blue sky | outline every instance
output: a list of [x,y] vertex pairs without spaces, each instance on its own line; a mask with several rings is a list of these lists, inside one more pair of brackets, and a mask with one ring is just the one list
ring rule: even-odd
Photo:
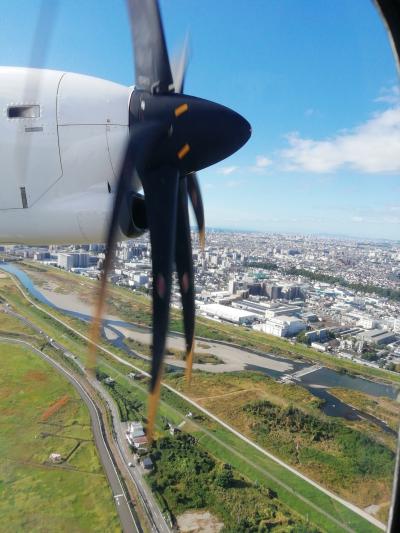
[[[170,54],[179,48],[188,29],[190,33],[192,54],[187,77],[186,92],[228,105],[243,114],[253,125],[253,137],[243,149],[228,160],[200,173],[208,226],[306,233],[325,233],[400,239],[400,102],[396,69],[386,33],[372,3],[367,0],[337,0],[330,2],[315,0],[160,0]],[[61,0],[48,54],[44,59],[46,67],[76,71],[106,78],[129,85],[133,83],[133,60],[124,0]],[[2,4],[0,23],[0,64],[28,65],[30,57],[31,40],[40,2],[33,0],[16,0]]]

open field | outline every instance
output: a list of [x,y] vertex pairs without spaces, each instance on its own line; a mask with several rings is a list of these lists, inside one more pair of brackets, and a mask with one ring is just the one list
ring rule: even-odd
[[39,342],[39,337],[36,331],[27,325],[23,323],[15,317],[5,312],[0,308],[0,335],[4,336],[13,337],[17,337],[22,338],[32,343]]
[[[151,345],[136,340],[132,338],[125,338],[124,343],[131,349],[143,355],[151,356]],[[195,352],[193,355],[193,362],[199,364],[223,364],[224,361],[212,353],[201,353]],[[186,360],[186,353],[185,351],[172,348],[168,347],[166,350],[165,354],[167,358],[173,362],[173,359],[180,360]]]
[[187,390],[183,377],[173,373],[167,374],[165,380],[176,389],[186,393],[198,403],[256,442],[299,470],[348,500],[362,507],[374,504],[383,504],[390,499],[394,466],[394,444],[390,447],[368,435],[369,426],[354,428],[352,423],[326,416],[318,408],[320,401],[298,385],[282,385],[263,375],[247,372],[218,375],[197,372],[193,375],[191,389]]
[[[78,336],[52,318],[39,310],[27,301],[18,289],[13,280],[9,277],[0,280],[0,297],[2,296],[11,304],[13,309],[20,315],[25,317],[32,322],[51,338],[56,339],[72,353],[79,357],[85,363],[87,363],[87,348],[86,343]],[[53,315],[67,323],[76,330],[88,335],[89,325],[78,319],[71,317],[51,308],[47,308]],[[148,364],[138,359],[138,364],[141,364],[147,368]],[[42,308],[46,308],[45,304],[41,304]],[[103,344],[109,346],[104,340]],[[121,350],[120,354],[125,354]]]
[[[325,531],[341,533],[345,531],[363,531],[363,533],[377,531],[377,528],[294,474],[284,469],[274,461],[248,445],[236,436],[211,420],[200,411],[169,390],[162,389],[161,398],[156,427],[156,437],[161,438],[166,434],[163,430],[166,419],[175,425],[180,425],[184,420],[183,431],[188,432],[199,440],[203,449],[220,461],[230,464],[249,480],[255,484],[276,492],[280,501]],[[113,364],[106,363],[100,363],[100,368],[108,375],[112,376],[122,387],[127,387],[130,396],[143,404],[143,408],[138,414],[139,420],[147,411],[146,406],[148,394],[146,380],[139,382],[130,380],[125,374],[126,369],[116,370]],[[189,421],[185,416],[190,410],[193,414],[193,418]]]
[[[183,428],[184,433],[176,438],[171,438],[167,432],[166,420],[177,425],[185,421],[184,414],[162,400],[155,430],[157,438],[151,450],[151,456],[157,468],[149,477],[150,485],[158,497],[163,510],[171,514],[174,519],[187,510],[206,509],[226,525],[224,531],[249,531],[260,526],[272,531],[282,531],[291,524],[295,531],[306,531],[310,533],[319,530],[310,524],[306,524],[306,520],[289,509],[278,497],[274,491],[240,475],[236,469],[229,469],[227,479],[224,478],[224,463],[210,455],[204,442],[197,444],[194,438],[185,432],[202,431],[194,422],[186,422]],[[134,406],[130,413],[130,419],[141,420],[146,416],[147,383],[131,382],[127,377],[113,369],[112,365],[100,363],[98,378],[102,379],[109,374],[115,379],[115,383],[107,387],[111,395],[116,398],[122,417],[126,420],[125,411],[130,405]]]
[[[233,325],[219,323],[199,316],[196,321],[196,336],[214,340],[218,340],[236,344],[242,347],[292,358],[303,358],[310,361],[318,362],[328,367],[371,378],[377,378],[400,385],[400,374],[365,366],[346,360],[339,359],[316,351],[300,343],[291,344],[287,340]],[[87,306],[93,304],[95,300],[97,282],[84,277],[80,277],[53,267],[46,267],[28,262],[18,264],[39,284],[50,283],[54,290],[67,294],[72,293],[83,303]],[[109,284],[106,313],[135,324],[151,326],[151,302],[150,298],[140,293],[124,288]],[[170,327],[171,331],[184,332],[180,313],[172,308],[171,313]]]
[[[345,508],[317,489],[252,448],[227,430],[213,422],[209,428],[214,438],[205,437],[207,450],[225,462],[229,462],[251,479],[279,491],[278,498],[287,504],[293,509],[300,513],[306,513],[311,521],[320,525],[327,531],[344,531],[333,522],[329,516],[336,516],[346,524],[358,531],[375,531],[376,528],[351,511]],[[50,318],[44,320],[44,314],[28,305],[12,283],[8,280],[8,287],[3,286],[7,281],[0,280],[0,291],[7,295],[11,292],[12,302],[19,306],[19,311],[32,313],[32,319],[36,318],[44,323],[43,329],[47,332],[46,326],[52,330],[51,336],[63,343],[69,342],[76,345],[78,352],[83,352],[82,359],[85,360],[86,352],[83,341],[75,334],[71,333],[65,328],[56,323]],[[171,393],[166,395],[164,391],[163,398],[168,400],[163,402],[160,410],[162,414],[167,408],[169,418],[177,406],[183,415],[192,407]],[[70,323],[80,331],[87,333],[87,326],[81,322],[51,310],[51,312],[66,322]],[[302,500],[299,496],[305,494],[310,502],[316,502],[317,509],[328,509],[328,517]],[[277,388],[274,393],[278,396],[285,386],[276,384]],[[145,399],[148,394],[144,386],[142,393]],[[231,450],[225,446],[228,442]],[[138,366],[136,359],[133,363]],[[124,366],[117,362],[117,366]],[[307,402],[307,396],[303,400]],[[301,401],[300,397],[295,401]],[[312,398],[312,402],[318,401]]]
[[[5,532],[26,531],[74,531],[78,532],[99,531],[121,531],[116,512],[111,491],[102,469],[92,440],[89,415],[86,407],[73,388],[46,363],[26,349],[14,345],[0,344],[0,502],[1,530]],[[63,459],[62,464],[54,464],[49,461],[49,453],[60,453]]]

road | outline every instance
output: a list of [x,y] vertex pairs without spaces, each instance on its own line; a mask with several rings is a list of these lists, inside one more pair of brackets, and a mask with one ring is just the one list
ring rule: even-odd
[[[125,472],[134,484],[141,500],[142,506],[146,512],[153,531],[161,533],[169,533],[170,529],[167,524],[158,506],[153,494],[143,478],[144,472],[139,465],[133,468],[128,465],[133,462],[132,453],[127,443],[124,428],[120,420],[119,413],[114,401],[97,379],[87,372],[84,366],[79,359],[69,352],[65,347],[55,340],[46,336],[49,344],[56,349],[73,359],[75,364],[80,368],[89,384],[96,389],[107,405],[111,413],[113,426],[116,437],[115,441],[119,455],[125,467]],[[7,307],[3,311],[13,316],[37,332],[44,335],[42,330],[29,320]],[[45,359],[51,361],[56,368],[61,368],[70,377],[74,377],[70,373],[48,356],[28,343],[20,341],[29,346],[36,352],[47,358]],[[137,523],[136,531],[142,530],[138,518]],[[81,390],[85,390],[82,384],[73,378],[78,383]],[[119,498],[116,501],[118,507],[119,505]],[[87,392],[84,393],[90,398]],[[96,446],[97,442],[95,438]]]
[[[133,467],[129,467],[129,475],[134,483],[145,507],[149,519],[153,529],[162,533],[169,533],[170,531],[161,512],[152,492],[148,487],[145,480],[143,479],[144,471],[139,464]],[[123,460],[128,465],[130,461],[135,465],[132,454],[126,439],[124,424],[121,422],[118,410],[112,398],[98,381],[94,379],[91,383],[99,392],[107,404],[111,412],[113,420],[113,426],[115,431],[118,450]]]
[[[271,459],[284,468],[310,484],[331,498],[371,523],[375,526],[384,531],[387,527],[377,519],[355,505],[345,500],[329,490],[323,487],[310,478],[300,472],[261,447],[250,439],[246,437],[215,415],[187,396],[178,391],[166,383],[162,383],[163,386],[189,403],[218,423],[223,427],[267,457]],[[13,276],[12,277],[14,283],[23,296],[35,307],[43,313],[47,315],[84,340],[88,343],[92,343],[91,339],[85,335],[34,302],[25,292]],[[150,377],[150,374],[137,367],[99,344],[96,344],[97,349],[111,357],[115,360],[131,368],[145,376]]]
[[0,342],[4,342],[18,344],[28,348],[34,352],[51,365],[68,380],[78,393],[88,408],[90,415],[94,440],[105,472],[116,503],[116,507],[124,533],[140,533],[143,531],[137,516],[134,515],[128,502],[128,499],[119,477],[104,436],[102,423],[99,410],[87,392],[77,379],[67,370],[42,351],[25,341],[12,338],[0,337]]

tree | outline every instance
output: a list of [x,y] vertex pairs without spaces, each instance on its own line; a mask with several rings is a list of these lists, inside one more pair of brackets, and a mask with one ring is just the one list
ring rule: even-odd
[[296,335],[296,341],[304,344],[309,345],[310,343],[310,339],[306,337],[306,331],[302,331]]
[[232,485],[233,479],[234,479],[232,470],[230,466],[228,465],[224,465],[219,471],[216,476],[216,480],[215,478],[216,484],[220,487],[224,488],[228,488]]
[[362,359],[369,361],[375,361],[379,358],[378,357],[376,353],[372,351],[367,351],[369,352],[364,352],[361,356]]

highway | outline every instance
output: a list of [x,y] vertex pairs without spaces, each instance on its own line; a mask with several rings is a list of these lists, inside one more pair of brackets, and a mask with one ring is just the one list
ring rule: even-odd
[[[313,480],[292,467],[261,447],[250,439],[246,437],[215,415],[187,396],[178,391],[166,383],[162,383],[163,386],[189,403],[218,423],[223,427],[267,457],[271,459],[284,468],[310,484],[331,498],[371,523],[375,526],[384,531],[386,527],[385,525],[367,512],[320,485]],[[69,330],[87,342],[93,343],[88,337],[72,327],[67,323],[40,306],[33,301],[25,292],[13,276],[11,276],[16,286],[23,296],[35,307],[45,314],[49,316]],[[99,344],[96,344],[97,349],[111,357],[115,360],[131,368],[145,376],[150,377],[150,374],[137,367]],[[312,504],[308,499],[307,501]]]
[[65,368],[42,351],[25,341],[13,338],[0,337],[0,342],[4,342],[18,344],[28,348],[39,356],[52,366],[70,382],[87,406],[89,411],[92,425],[93,436],[100,458],[103,467],[115,499],[116,507],[124,533],[140,533],[143,531],[137,516],[134,515],[128,502],[128,498],[120,480],[106,441],[104,435],[102,422],[98,408],[84,388],[76,378]]

